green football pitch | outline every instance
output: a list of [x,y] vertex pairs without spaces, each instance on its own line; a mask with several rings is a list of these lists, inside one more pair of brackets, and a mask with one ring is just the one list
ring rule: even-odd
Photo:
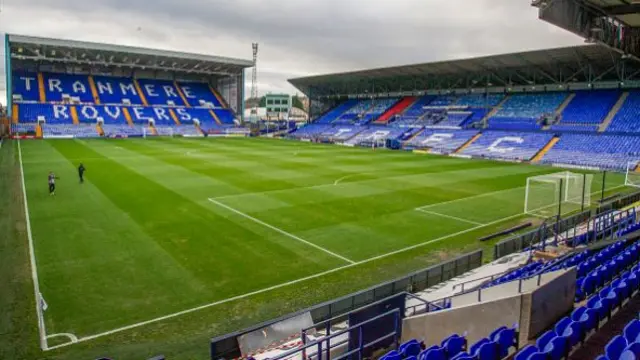
[[[1,320],[14,336],[0,342],[0,348],[22,346],[30,358],[65,359],[93,358],[106,355],[128,359],[163,354],[172,359],[207,358],[209,338],[380,283],[478,248],[490,249],[497,240],[480,243],[478,237],[536,218],[523,214],[526,177],[561,171],[550,167],[416,154],[406,152],[343,147],[266,139],[155,139],[12,141],[0,151],[3,167],[5,220],[23,217],[0,249],[6,260],[0,274],[17,278],[3,305],[13,307]],[[607,174],[606,190],[623,190],[623,175]],[[49,170],[58,176],[55,196],[49,196],[47,178]],[[36,313],[33,278],[47,310]],[[84,184],[78,183],[77,166],[82,162],[87,169]],[[24,210],[20,168],[23,172],[28,212]],[[600,175],[594,176],[593,192],[601,187]],[[42,340],[50,350],[44,353],[37,350]],[[0,356],[18,358],[19,350]],[[29,257],[28,245],[33,244],[33,259]]]

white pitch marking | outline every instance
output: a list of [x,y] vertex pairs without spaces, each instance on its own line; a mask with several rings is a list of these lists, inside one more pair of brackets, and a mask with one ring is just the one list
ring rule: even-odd
[[[484,227],[493,225],[525,215],[523,212],[512,216],[507,217],[488,223],[430,240],[391,252],[353,263],[312,275],[251,292],[185,310],[160,317],[122,327],[96,334],[78,338],[77,342],[83,342],[110,335],[116,333],[136,328],[201,310],[211,307],[238,300],[292,285],[323,276],[359,265],[411,250],[480,229]],[[67,343],[50,347],[44,350],[51,350],[71,345],[74,343]],[[611,190],[625,186],[622,185],[607,190]],[[503,190],[504,191],[518,189],[518,188]],[[462,199],[458,199],[449,202],[457,201]]]
[[47,339],[57,337],[66,337],[70,339],[70,343],[74,343],[78,342],[78,339],[75,334],[69,333],[58,333],[56,334],[49,335],[48,334]]
[[39,287],[38,273],[33,240],[31,226],[26,189],[24,173],[22,157],[21,144],[20,140],[18,140],[18,144],[20,169],[23,197],[25,213],[26,229],[27,231],[32,278],[34,289],[34,293],[38,323],[41,350],[48,350],[48,347],[46,337],[46,331],[43,314],[40,301],[41,297]]
[[468,220],[454,216],[444,214],[430,211],[419,208],[417,208],[414,210],[421,212],[429,214],[447,218],[476,225],[482,225],[484,224],[480,223],[474,221]]
[[[252,296],[316,278],[359,265],[377,260],[400,253],[438,242],[492,225],[525,215],[521,213],[482,225],[474,227],[417,244],[384,254],[329,270],[292,281],[275,285],[270,287],[210,303],[164,316],[133,324],[101,333],[78,338],[78,342],[82,342],[143,326],[197,311]],[[71,343],[51,346],[48,350],[50,350],[71,345]]]
[[333,185],[337,185],[342,181],[352,177],[357,177],[355,176],[364,175],[362,174],[351,174],[342,177],[336,180]]
[[501,190],[470,196],[456,199],[443,202],[436,203],[423,206],[416,208],[416,210],[428,209],[429,208],[437,206],[442,205],[453,203],[460,201],[473,199],[496,194],[525,188],[525,186],[521,186],[523,187],[518,187]]
[[355,262],[345,257],[331,251],[318,245],[303,239],[299,237],[274,226],[266,223],[258,219],[213,199],[209,198],[208,200],[213,203],[228,210],[248,219],[282,234],[288,237],[313,247],[335,257],[347,262],[351,264],[355,264]]

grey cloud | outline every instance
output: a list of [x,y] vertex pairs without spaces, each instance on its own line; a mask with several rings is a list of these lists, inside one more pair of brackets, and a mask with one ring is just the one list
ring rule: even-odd
[[[391,1],[343,0],[281,0],[276,2],[252,0],[56,0],[5,0],[5,30],[11,32],[26,32],[36,35],[103,41],[250,58],[250,43],[258,40],[261,44],[258,67],[269,71],[259,71],[261,91],[294,91],[284,80],[293,76],[459,58],[573,44],[581,42],[577,37],[538,20],[534,9],[525,1],[503,0],[413,0]],[[34,24],[27,19],[44,19]]]

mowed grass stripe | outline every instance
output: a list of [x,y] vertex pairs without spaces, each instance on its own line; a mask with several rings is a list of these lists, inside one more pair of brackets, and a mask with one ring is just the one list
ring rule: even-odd
[[[139,313],[139,307],[151,305],[163,311],[207,293],[207,288],[187,271],[169,255],[132,220],[104,196],[99,189],[88,182],[80,186],[77,180],[76,164],[57,162],[55,166],[25,166],[25,174],[42,292],[49,306],[45,316],[49,333],[69,332],[81,334],[94,331],[102,326],[111,326],[128,321]],[[24,158],[34,158],[65,159],[47,142],[24,142]],[[46,186],[46,177],[49,170],[54,170],[60,178],[57,182],[57,196],[49,196]]]
[[[479,162],[472,164],[482,168],[455,166],[452,172],[438,172],[438,166],[429,167],[426,161],[425,171],[429,170],[433,173],[417,174],[417,179],[407,174],[410,184],[402,183],[402,176],[381,180],[380,185],[368,186],[373,181],[361,181],[341,186],[313,189],[297,189],[277,191],[264,195],[274,195],[257,198],[241,196],[222,200],[225,204],[250,214],[261,220],[302,237],[340,254],[347,254],[354,259],[361,260],[386,252],[396,250],[400,246],[408,246],[425,241],[425,233],[435,236],[443,236],[453,231],[467,228],[469,224],[462,224],[458,221],[443,221],[434,216],[430,217],[416,213],[413,209],[430,201],[436,202],[446,200],[453,196],[470,196],[475,191],[491,190],[502,184],[511,185],[513,177],[521,185],[525,174],[543,172],[549,169],[493,162]],[[203,165],[198,159],[177,164],[190,169],[194,161],[199,172],[212,177],[217,175],[206,170],[216,164]],[[137,150],[146,146],[157,147],[149,142],[137,142],[125,146]],[[177,150],[168,145],[167,152],[181,153],[183,149]],[[446,184],[446,187],[424,186],[431,183]],[[464,190],[462,195],[456,193],[455,189],[465,189],[468,185],[471,189]],[[506,216],[517,214],[517,210],[512,207]],[[504,181],[497,175],[507,170]],[[413,157],[414,161],[423,162],[423,158]],[[473,182],[485,180],[479,187]],[[166,156],[159,159],[172,163]],[[295,201],[303,202],[298,206],[292,206]],[[422,227],[427,223],[431,224],[427,230]],[[490,220],[496,220],[502,216],[493,216]],[[248,161],[242,157],[238,161]],[[453,183],[459,177],[461,181]],[[440,200],[437,196],[446,196]],[[182,159],[177,155],[176,161]],[[454,162],[458,159],[448,159]]]
[[[115,325],[124,325],[156,314],[160,315],[218,299],[222,299],[297,278],[304,274],[311,274],[339,265],[341,260],[325,258],[314,251],[309,251],[306,258],[279,239],[272,239],[250,231],[157,184],[117,163],[102,160],[98,163],[86,162],[87,178],[119,211],[129,217],[186,272],[187,276],[175,276],[172,282],[161,282],[162,276],[155,276],[154,272],[167,273],[153,265],[148,267],[149,276],[141,280],[140,287],[131,286],[129,293],[126,288],[109,303],[114,309],[101,305],[100,299],[104,299],[105,293],[100,291],[100,284],[111,281],[122,284],[127,281],[132,274],[114,279],[108,269],[118,266],[118,261],[109,261],[110,251],[120,251],[123,244],[119,243],[112,248],[104,246],[120,233],[112,232],[110,225],[93,220],[82,222],[82,205],[69,202],[79,210],[72,216],[56,216],[55,225],[49,224],[48,228],[59,228],[60,232],[47,237],[53,241],[65,239],[64,230],[74,229],[87,235],[87,239],[101,246],[102,259],[99,252],[93,252],[97,260],[81,262],[82,254],[76,253],[78,260],[73,264],[75,256],[59,263],[59,270],[69,272],[63,276],[52,272],[48,290],[55,304],[68,302],[72,305],[81,300],[69,299],[69,295],[97,304],[79,310],[72,306],[55,306],[64,312],[56,313],[51,305],[51,321],[59,324],[56,329],[83,334],[111,328]],[[100,154],[77,142],[50,142],[60,153],[71,157],[80,154],[98,158]],[[141,247],[129,250],[146,260],[139,262],[141,266],[157,261],[162,264],[162,258]],[[201,285],[190,291],[175,286],[181,282],[190,284],[189,278],[196,278]],[[55,200],[63,203],[59,212],[67,213],[62,185]],[[103,317],[121,307],[123,316],[113,315],[111,320],[100,320],[90,316]],[[76,179],[74,164],[65,170],[64,179]],[[106,236],[95,239],[91,226],[97,226]],[[52,257],[65,260],[60,248]],[[141,313],[139,307],[152,305],[152,310]],[[94,199],[86,198],[101,207],[105,203]],[[144,304],[133,301],[136,296],[145,300]],[[85,272],[96,276],[76,276]],[[150,291],[157,285],[161,291]],[[135,310],[127,313],[127,307]],[[76,292],[67,292],[74,287]],[[104,213],[96,209],[99,215]]]

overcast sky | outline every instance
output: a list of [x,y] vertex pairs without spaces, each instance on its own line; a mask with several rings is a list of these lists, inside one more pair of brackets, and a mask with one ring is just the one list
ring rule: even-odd
[[[537,13],[528,0],[265,0],[0,0],[3,7],[0,13],[0,32],[58,38],[112,43],[201,53],[251,59],[251,42],[260,42],[258,66],[260,92],[297,92],[285,80],[292,77],[385,66],[461,58],[526,50],[581,44],[580,38],[537,19]],[[250,74],[248,70],[246,88],[249,95]]]

